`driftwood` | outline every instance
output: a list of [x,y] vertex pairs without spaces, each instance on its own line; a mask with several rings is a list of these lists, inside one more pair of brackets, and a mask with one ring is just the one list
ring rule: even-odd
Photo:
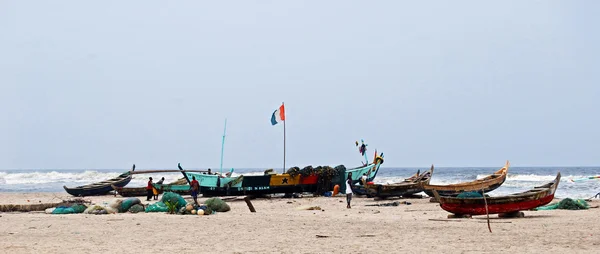
[[246,203],[251,212],[256,212],[256,211],[250,200],[250,199],[247,195],[244,199],[244,200]]
[[55,207],[59,206],[64,203],[62,202],[58,202],[60,203],[50,203],[28,204],[8,204],[0,205],[0,212],[22,212],[39,211],[43,211],[46,209]]
[[22,212],[43,211],[46,209],[61,206],[69,206],[73,204],[82,204],[86,203],[90,204],[92,202],[88,200],[78,199],[72,199],[68,200],[63,200],[62,202],[52,203],[25,204],[6,204],[0,205],[0,212]]

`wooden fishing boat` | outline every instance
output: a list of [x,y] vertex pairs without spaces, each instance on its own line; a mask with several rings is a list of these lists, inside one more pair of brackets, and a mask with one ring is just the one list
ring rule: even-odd
[[512,214],[521,211],[531,209],[548,204],[554,199],[554,195],[561,178],[560,172],[558,172],[556,178],[551,182],[546,184],[524,192],[504,196],[490,197],[482,198],[484,197],[470,197],[466,198],[456,197],[448,197],[440,196],[435,189],[433,192],[440,203],[440,207],[445,210],[456,215],[486,215],[486,203],[487,205],[487,214]]
[[[189,194],[189,186],[184,177],[178,180],[168,184],[160,184],[154,183],[153,185],[156,190],[158,190],[158,193],[161,194],[165,191],[169,191],[174,192],[181,194],[183,188],[178,187],[181,185],[185,185],[187,188],[187,192],[183,190],[183,194]],[[147,192],[146,187],[119,187],[114,185],[110,185],[117,194],[123,197],[129,197],[146,196]],[[171,186],[179,186],[172,189]]]
[[218,174],[201,174],[190,172],[182,172],[189,182],[193,177],[199,182],[200,188],[200,193],[204,196],[227,196],[250,195],[259,195],[279,193],[297,193],[308,192],[320,194],[324,192],[333,190],[333,186],[337,184],[341,186],[340,190],[342,193],[345,189],[345,181],[350,174],[354,184],[359,182],[362,175],[367,175],[367,181],[372,181],[375,177],[383,161],[383,156],[376,156],[373,162],[357,168],[347,169],[342,165],[332,168],[331,172],[343,172],[336,175],[331,175],[328,173],[307,175],[275,174],[265,172],[265,175],[248,175],[232,176],[233,172],[231,170],[226,177]]
[[482,193],[489,192],[498,188],[505,182],[507,175],[508,169],[510,164],[508,160],[504,167],[500,169],[491,175],[485,177],[474,181],[454,184],[442,185],[433,185],[428,183],[421,183],[425,193],[431,197],[434,197],[433,190],[437,191],[440,196],[455,196],[463,192],[477,192]]
[[423,191],[423,184],[428,184],[431,178],[434,169],[433,164],[429,170],[419,175],[419,172],[411,177],[407,178],[403,182],[388,184],[372,184],[364,186],[369,196],[374,196],[382,198],[392,197],[409,196]]
[[134,164],[131,171],[126,172],[114,178],[104,181],[96,183],[70,188],[66,186],[63,186],[67,193],[74,196],[81,197],[85,196],[104,195],[108,193],[113,190],[113,185],[117,187],[123,187],[127,185],[131,181],[132,177],[132,173],[135,169],[135,164]]

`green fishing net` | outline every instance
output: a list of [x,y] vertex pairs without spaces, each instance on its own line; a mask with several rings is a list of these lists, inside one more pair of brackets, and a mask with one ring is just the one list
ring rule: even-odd
[[543,206],[537,208],[534,210],[549,210],[560,209],[573,210],[588,209],[589,205],[585,200],[581,199],[577,199],[565,198],[559,202],[551,205]]
[[230,211],[230,206],[224,201],[219,198],[209,198],[211,199],[207,199],[204,203],[208,208],[217,212],[225,212]]
[[177,204],[177,209],[178,209],[186,205],[187,203],[184,198],[180,195],[172,192],[165,192],[162,197],[161,202],[164,203],[168,202],[172,204],[178,203]]

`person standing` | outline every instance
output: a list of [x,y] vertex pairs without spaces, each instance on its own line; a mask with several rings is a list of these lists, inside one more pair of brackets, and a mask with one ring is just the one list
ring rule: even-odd
[[147,201],[150,201],[152,199],[153,195],[153,190],[152,179],[153,181],[152,177],[149,177],[149,179],[148,184],[146,188],[147,192]]
[[351,208],[351,204],[352,194],[353,194],[351,186],[352,186],[352,173],[349,173],[345,184],[346,186],[346,190],[345,190],[347,201],[347,208],[349,209]]
[[194,200],[194,202],[197,206],[199,205],[197,201],[197,197],[199,190],[199,184],[195,177],[194,175],[190,184],[191,190],[191,194]]
[[[154,200],[158,200],[159,191],[158,189],[153,187],[153,194]],[[162,177],[161,180],[160,180],[155,184],[162,185],[164,181],[164,177]],[[161,187],[162,189],[162,186]]]

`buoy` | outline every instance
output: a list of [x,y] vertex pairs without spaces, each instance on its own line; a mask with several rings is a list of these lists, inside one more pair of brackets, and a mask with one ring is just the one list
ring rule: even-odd
[[195,210],[191,210],[191,214],[196,214],[198,212]]
[[335,185],[334,187],[333,194],[332,196],[336,196],[339,192],[340,185],[339,187],[339,185]]
[[204,215],[204,210],[200,209],[198,210],[197,211],[197,215],[202,216],[200,215]]
[[192,204],[188,204],[187,206],[186,204],[186,210],[189,212],[193,210],[193,205]]

